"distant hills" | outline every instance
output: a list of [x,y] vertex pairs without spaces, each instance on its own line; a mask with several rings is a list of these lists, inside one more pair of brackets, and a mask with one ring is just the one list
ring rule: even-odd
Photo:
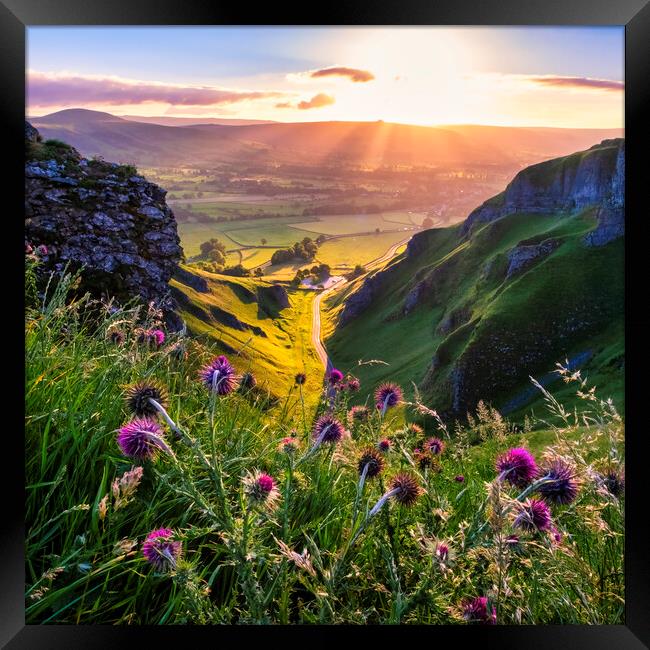
[[586,148],[604,139],[622,136],[621,129],[570,129],[460,125],[428,127],[379,122],[236,123],[224,120],[202,120],[201,124],[185,122],[185,118],[156,118],[118,117],[108,113],[83,109],[69,109],[32,119],[33,125],[47,138],[59,139],[70,143],[86,156],[98,155],[108,159],[148,166],[208,165],[226,162],[332,164],[340,162],[376,165],[389,164],[457,166],[501,165],[518,167]]

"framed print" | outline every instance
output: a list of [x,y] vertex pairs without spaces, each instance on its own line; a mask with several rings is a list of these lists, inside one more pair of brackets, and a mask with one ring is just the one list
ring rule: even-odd
[[326,15],[167,3],[4,2],[2,7],[8,172],[6,194],[24,214],[24,225],[9,245],[12,277],[22,254],[24,279],[9,319],[24,342],[24,386],[8,381],[8,405],[24,401],[23,436],[6,434],[8,461],[6,484],[25,487],[3,532],[3,642],[8,647],[109,647],[147,634],[247,637],[366,633],[369,627],[390,626],[390,634],[434,634],[510,647],[645,648],[650,644],[648,539],[642,445],[642,345],[643,212],[637,209],[645,149],[641,134],[647,99],[649,7],[643,2],[539,4],[467,3],[334,8]]

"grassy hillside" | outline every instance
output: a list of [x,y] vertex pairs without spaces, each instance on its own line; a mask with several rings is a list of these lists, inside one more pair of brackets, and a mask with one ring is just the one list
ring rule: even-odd
[[[468,377],[476,377],[475,404],[482,396],[517,419],[535,404],[536,392],[530,390],[529,373],[560,384],[558,375],[548,376],[558,362],[576,359],[580,368],[623,408],[623,242],[621,238],[599,248],[587,248],[581,238],[596,225],[592,208],[574,216],[516,213],[475,229],[469,239],[459,238],[460,226],[431,230],[418,236],[419,254],[393,260],[385,283],[372,305],[345,326],[334,329],[346,299],[363,287],[361,279],[327,301],[327,347],[336,367],[349,368],[360,359],[380,359],[390,364],[359,367],[360,378],[372,383],[391,376],[405,383],[416,381],[430,405],[443,412],[452,409],[452,371],[459,360],[469,359]],[[554,249],[507,279],[508,251],[518,245],[534,245],[552,242]],[[405,315],[402,310],[406,297],[420,281],[431,281],[413,310]],[[563,395],[573,401],[576,395]]]
[[[322,387],[323,369],[310,342],[313,292],[291,289],[287,284],[290,306],[281,310],[258,296],[258,288],[272,287],[272,283],[261,280],[213,274],[192,267],[190,272],[207,282],[208,292],[201,292],[175,279],[171,280],[170,285],[180,306],[179,312],[186,323],[191,335],[204,342],[214,344],[226,354],[235,355],[242,372],[252,372],[258,381],[258,389],[269,392],[275,399],[282,400],[292,389],[291,404],[299,400],[298,389],[293,388],[296,373],[306,373],[307,379],[304,390],[308,412],[312,414],[319,391]],[[278,408],[285,406],[283,401]]]

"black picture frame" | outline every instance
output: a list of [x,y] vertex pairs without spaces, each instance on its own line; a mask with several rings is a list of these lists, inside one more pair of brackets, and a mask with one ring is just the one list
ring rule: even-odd
[[[650,497],[643,443],[648,428],[643,426],[645,387],[642,381],[647,352],[642,338],[649,324],[644,302],[644,250],[649,240],[643,233],[649,217],[643,203],[644,177],[647,173],[649,150],[642,131],[650,102],[650,1],[639,0],[411,0],[327,4],[323,8],[267,5],[257,8],[204,0],[115,0],[108,2],[85,0],[2,0],[1,11],[0,64],[2,68],[2,124],[4,128],[3,156],[10,164],[3,174],[5,218],[4,225],[12,235],[3,257],[7,290],[14,289],[18,298],[5,315],[5,345],[17,350],[16,371],[21,368],[19,344],[10,343],[23,337],[22,288],[18,277],[23,251],[23,235],[18,215],[22,212],[26,26],[44,25],[402,25],[625,25],[626,213],[632,217],[626,220],[626,399],[626,538],[625,545],[626,625],[617,626],[500,626],[479,628],[470,626],[403,627],[378,632],[401,641],[424,637],[426,643],[476,643],[503,648],[641,649],[650,647],[650,528],[648,521]],[[3,514],[0,534],[0,646],[13,650],[21,648],[115,648],[117,644],[185,643],[199,635],[216,643],[251,642],[261,633],[265,644],[308,639],[316,634],[324,640],[331,634],[342,635],[351,644],[368,642],[368,635],[378,631],[360,627],[306,628],[274,626],[265,628],[131,628],[99,626],[26,626],[24,619],[24,472],[21,424],[6,417],[24,397],[19,380],[12,380],[13,364],[4,377],[9,380],[3,394]]]

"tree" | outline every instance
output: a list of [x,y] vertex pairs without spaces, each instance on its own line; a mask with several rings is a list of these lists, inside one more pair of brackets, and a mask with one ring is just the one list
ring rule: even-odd
[[264,246],[268,243],[267,242],[266,238],[263,238],[262,236],[261,241],[260,239],[262,245]]
[[261,267],[257,267],[254,272],[255,276],[260,277],[262,277],[264,274],[263,270]]
[[375,233],[378,234],[381,232],[379,227],[378,226],[375,230]]

